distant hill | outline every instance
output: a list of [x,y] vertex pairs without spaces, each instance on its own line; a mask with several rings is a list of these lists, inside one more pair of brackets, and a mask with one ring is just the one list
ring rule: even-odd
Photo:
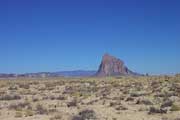
[[14,74],[10,74],[0,73],[0,78],[4,78],[15,77],[18,75]]
[[0,78],[7,78],[22,77],[27,77],[31,78],[40,77],[86,77],[93,76],[96,72],[97,71],[88,70],[90,71],[86,70],[76,70],[72,71],[68,71],[52,72],[43,72],[33,73],[17,74],[0,74]]

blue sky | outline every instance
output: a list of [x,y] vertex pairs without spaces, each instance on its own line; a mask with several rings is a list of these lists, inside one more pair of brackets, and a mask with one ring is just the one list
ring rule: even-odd
[[72,70],[80,69],[93,70],[97,69],[101,60],[102,55],[106,52],[122,59],[129,68],[137,72],[144,73],[162,74],[167,73],[175,73],[180,72],[180,0],[1,0],[0,3],[0,73],[21,73],[30,72],[49,71]]

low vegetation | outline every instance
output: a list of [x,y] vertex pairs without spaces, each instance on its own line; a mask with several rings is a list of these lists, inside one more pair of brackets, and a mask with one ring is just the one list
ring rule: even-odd
[[49,78],[43,79],[39,78],[35,79],[25,78],[21,78],[10,80],[0,80],[0,120],[27,120],[31,119],[36,120],[128,120],[179,120],[180,102],[180,75],[174,76],[149,76],[133,77],[129,76],[113,77],[103,77],[95,78],[97,77],[85,78]]

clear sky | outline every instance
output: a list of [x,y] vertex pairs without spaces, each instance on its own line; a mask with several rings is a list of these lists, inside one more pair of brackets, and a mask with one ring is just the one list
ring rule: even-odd
[[122,59],[131,70],[142,73],[151,73],[155,74],[172,73],[180,72],[180,0],[0,0],[0,73],[20,73],[29,72],[50,71],[73,70],[80,69],[91,70],[95,70],[98,68],[102,55],[106,52]]

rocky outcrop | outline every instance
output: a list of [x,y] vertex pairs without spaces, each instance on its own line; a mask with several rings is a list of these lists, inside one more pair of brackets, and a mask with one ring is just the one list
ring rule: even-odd
[[96,76],[107,76],[122,75],[133,75],[134,73],[128,69],[125,65],[123,61],[108,54],[105,54],[102,59],[102,61],[96,74]]

